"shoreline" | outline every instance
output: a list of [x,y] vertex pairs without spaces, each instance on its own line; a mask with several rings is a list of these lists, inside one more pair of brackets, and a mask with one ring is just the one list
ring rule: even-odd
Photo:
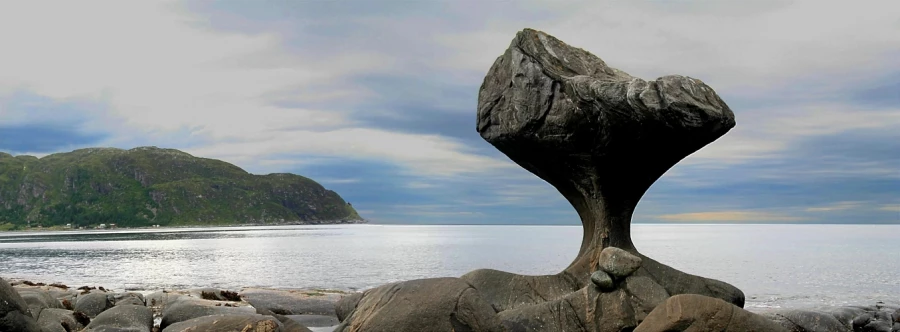
[[[208,287],[134,291],[106,288],[100,285],[75,287],[59,283],[34,282],[23,278],[4,278],[0,275],[0,283],[8,285],[28,303],[28,310],[38,323],[47,323],[41,314],[45,310],[56,315],[67,315],[80,322],[82,328],[108,320],[108,316],[123,317],[119,310],[144,310],[148,318],[152,316],[152,331],[159,331],[175,324],[198,326],[211,315],[233,319],[246,318],[248,314],[259,319],[278,320],[282,326],[297,324],[314,332],[331,332],[340,325],[341,300],[363,292],[350,292],[341,290],[310,288],[294,288],[290,289],[251,287],[232,289]],[[824,315],[830,315],[850,322],[866,316],[866,322],[882,323],[876,318],[900,311],[900,303],[885,303],[880,300],[873,303],[833,306],[813,306],[782,308],[743,308],[748,311],[776,323],[784,320],[794,323],[795,319],[807,320]],[[49,303],[46,299],[56,299]],[[102,316],[107,311],[107,317]]]
[[[170,288],[164,287],[153,288],[135,287],[116,288],[104,286],[100,283],[92,283],[78,286],[65,284],[60,282],[31,281],[35,280],[44,280],[33,278],[9,277],[0,275],[0,279],[5,280],[13,285],[24,285],[34,287],[51,287],[67,289],[96,288],[111,292],[130,293],[139,293],[145,295],[162,292],[169,293],[182,293],[202,289],[217,289],[225,291],[241,292],[247,290],[262,290],[276,292],[286,292],[290,293],[297,292],[336,294],[345,296],[363,292],[383,285],[384,284],[361,288],[348,287],[344,288],[304,287],[245,286],[235,287],[223,287],[215,285],[200,285]],[[772,306],[747,306],[751,301],[745,302],[744,309],[755,313],[760,313],[781,310],[802,310],[830,308],[873,306],[879,306],[896,309],[900,308],[900,293],[895,301],[872,300],[866,303],[847,302],[826,304],[827,303],[787,306],[776,305]],[[812,294],[809,298],[816,298]]]
[[253,223],[233,224],[211,225],[171,225],[156,227],[149,226],[137,227],[94,228],[67,228],[63,226],[39,227],[32,227],[25,229],[1,230],[0,234],[7,233],[35,233],[46,232],[95,231],[138,230],[159,230],[174,229],[197,228],[219,228],[242,227],[282,226],[312,226],[335,225],[351,225],[370,224],[368,220],[363,219],[361,220],[335,220],[323,221],[319,223],[311,223],[300,221],[295,222],[273,223]]

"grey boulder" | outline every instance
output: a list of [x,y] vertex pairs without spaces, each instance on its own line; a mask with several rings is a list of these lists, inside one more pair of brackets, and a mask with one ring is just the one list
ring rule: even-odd
[[264,308],[280,315],[295,315],[306,314],[336,316],[335,305],[341,298],[343,294],[310,290],[280,290],[258,289],[245,289],[240,294],[244,301],[249,303],[256,308]]
[[607,273],[603,271],[598,270],[591,274],[591,280],[594,285],[598,287],[599,290],[604,291],[609,291],[615,289],[614,281],[611,276]]
[[49,308],[62,309],[63,307],[60,301],[55,298],[46,290],[40,288],[30,287],[24,288],[16,287],[17,291],[25,301],[27,304],[30,312],[33,317],[39,317],[42,310]]
[[73,311],[82,313],[91,318],[95,317],[106,310],[114,306],[113,294],[97,291],[80,295],[76,298],[76,302]]
[[84,332],[150,332],[153,327],[153,315],[150,309],[141,305],[130,305],[126,304],[116,306],[103,312],[93,319],[89,323]]
[[144,298],[142,294],[134,292],[127,292],[123,293],[119,293],[113,294],[112,299],[114,306],[125,305],[145,305]]
[[80,331],[85,327],[77,320],[76,320],[71,310],[49,308],[43,310],[37,322],[43,332],[59,332]]
[[371,289],[365,292],[354,309],[335,330],[335,332],[390,332],[435,331],[502,331],[500,322],[493,308],[479,296],[478,292],[465,282],[457,278],[437,278],[414,280],[390,284]]
[[26,302],[5,279],[0,278],[0,331],[12,331],[35,332],[39,332],[40,328],[34,318],[29,312],[28,306]]
[[359,292],[347,295],[338,300],[335,304],[334,308],[336,316],[340,322],[341,321],[345,320],[348,315],[354,310],[355,310],[358,304],[363,297],[363,293]]
[[200,317],[212,315],[251,314],[256,314],[256,310],[252,307],[244,305],[234,306],[233,302],[227,302],[198,299],[186,296],[184,296],[175,301],[168,302],[162,310],[160,327],[165,328],[170,325]]
[[635,272],[642,265],[642,259],[638,256],[632,254],[622,249],[614,247],[606,247],[600,252],[599,263],[599,268],[614,277],[619,278],[623,278]]

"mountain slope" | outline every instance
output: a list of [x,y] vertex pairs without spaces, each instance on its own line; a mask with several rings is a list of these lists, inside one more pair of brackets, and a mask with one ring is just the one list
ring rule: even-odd
[[65,225],[82,226],[111,223],[127,227],[158,225],[221,225],[226,224],[298,222],[315,223],[356,222],[362,220],[355,210],[336,193],[307,178],[292,174],[253,175],[236,166],[222,161],[195,157],[177,150],[152,147],[130,149],[94,148],[50,155],[39,159],[32,156],[15,156],[0,152],[0,224],[8,227]]

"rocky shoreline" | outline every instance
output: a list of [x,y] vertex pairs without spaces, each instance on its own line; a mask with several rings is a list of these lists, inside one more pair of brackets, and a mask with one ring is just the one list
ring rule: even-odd
[[[349,328],[339,322],[347,317],[364,294],[375,290],[354,293],[334,290],[245,288],[237,290],[205,288],[135,292],[107,289],[101,286],[72,287],[60,284],[47,284],[15,279],[7,280],[0,278],[0,331],[51,332],[96,331],[136,331],[159,332],[186,331],[300,331],[327,332]],[[670,298],[642,320],[660,329],[642,328],[640,324],[634,331],[667,331],[691,323],[695,328],[687,331],[749,331],[837,332],[842,331],[865,332],[900,332],[900,305],[877,303],[870,305],[756,310],[744,311],[722,300],[693,295],[678,295]],[[735,321],[757,319],[756,327],[769,325],[770,329],[734,329]],[[597,288],[610,288],[613,280],[596,273],[592,280]],[[699,316],[691,314],[699,311],[706,313]]]
[[336,303],[341,299],[352,294],[340,291],[315,289],[297,289],[285,290],[254,288],[231,290],[208,288],[146,292],[116,291],[99,286],[72,287],[67,285],[37,283],[24,280],[7,280],[0,278],[0,331],[43,332],[100,331],[168,332],[187,331],[253,331],[318,332],[333,331],[339,322],[335,310]]

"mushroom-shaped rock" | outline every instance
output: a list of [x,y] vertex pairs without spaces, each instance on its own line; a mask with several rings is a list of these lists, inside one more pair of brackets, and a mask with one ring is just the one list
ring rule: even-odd
[[651,184],[677,162],[723,135],[735,125],[734,114],[712,89],[698,79],[681,76],[667,76],[648,82],[606,65],[600,58],[539,31],[528,29],[518,33],[505,53],[497,59],[489,71],[479,91],[477,128],[482,137],[518,164],[555,186],[576,207],[585,228],[580,255],[598,247],[614,246],[626,249],[633,249],[630,233],[631,216],[638,201]]
[[527,276],[489,269],[475,270],[458,278],[416,280],[387,285],[338,301],[336,313],[342,322],[336,331],[487,331],[501,329],[513,331],[627,331],[633,329],[672,294],[699,294],[722,300],[727,309],[744,305],[743,292],[726,283],[680,272],[637,252],[630,237],[631,216],[640,198],[655,181],[680,160],[727,133],[735,124],[733,113],[712,89],[697,79],[671,75],[647,82],[606,65],[600,58],[539,31],[527,29],[518,33],[505,53],[496,60],[486,76],[478,95],[477,128],[482,137],[518,164],[554,186],[577,210],[584,228],[579,253],[566,269],[555,275]]
[[[616,278],[623,278],[644,269],[669,294],[695,293],[720,298],[739,306],[744,304],[743,292],[723,282],[686,274],[637,253],[631,239],[630,226],[633,212],[640,198],[655,181],[680,160],[727,133],[735,125],[734,114],[710,87],[697,79],[681,76],[667,76],[651,81],[643,80],[611,67],[594,55],[536,30],[526,29],[518,33],[507,50],[494,63],[485,78],[478,95],[477,129],[482,137],[518,164],[554,186],[576,208],[583,226],[583,237],[578,255],[566,270],[552,276],[522,276],[491,270],[478,270],[461,277],[482,293],[485,299],[501,310],[559,299],[590,284],[590,275],[599,267]],[[604,248],[617,247],[604,254]]]

